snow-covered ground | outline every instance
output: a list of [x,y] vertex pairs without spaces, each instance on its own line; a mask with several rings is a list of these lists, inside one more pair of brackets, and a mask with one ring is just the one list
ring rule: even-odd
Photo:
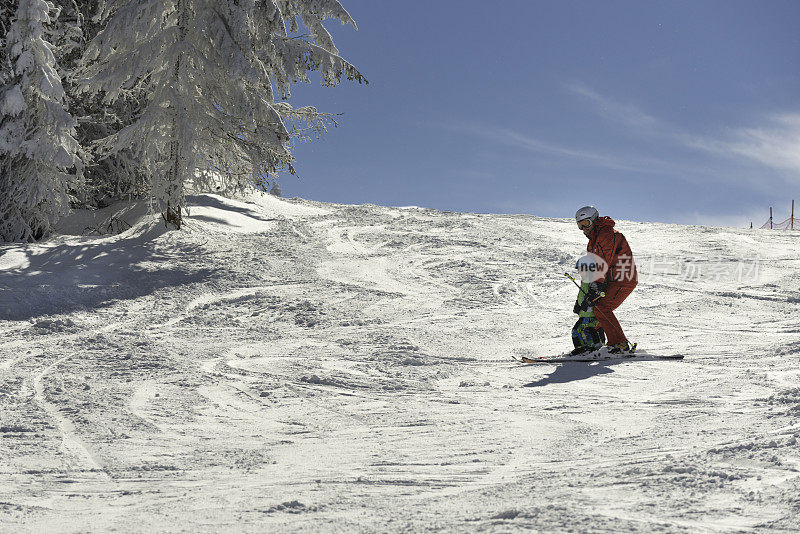
[[575,288],[565,277],[586,243],[571,220],[439,212],[425,209],[333,205],[264,196],[241,202],[197,195],[184,232],[166,232],[137,206],[128,206],[129,231],[110,237],[76,235],[111,214],[77,214],[63,223],[65,234],[40,245],[0,245],[0,531],[319,531],[521,530],[599,532],[795,532],[800,522],[800,232],[776,232],[618,222],[639,258],[640,286],[618,312],[629,337],[652,354],[684,354],[685,360],[518,365],[510,359],[514,354],[555,354],[569,349]]

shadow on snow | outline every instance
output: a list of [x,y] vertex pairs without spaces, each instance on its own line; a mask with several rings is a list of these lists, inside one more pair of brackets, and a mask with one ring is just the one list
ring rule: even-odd
[[614,373],[610,366],[622,363],[622,361],[609,360],[611,361],[585,362],[569,362],[558,364],[558,366],[553,372],[538,380],[524,385],[524,387],[540,387],[555,384],[565,383],[589,379],[595,376]]
[[191,284],[206,280],[214,273],[215,269],[201,268],[196,266],[198,256],[205,253],[202,248],[162,242],[156,239],[166,231],[163,225],[154,224],[137,232],[133,231],[126,237],[110,240],[106,239],[54,245],[14,245],[0,248],[4,252],[22,253],[28,263],[27,267],[0,271],[0,320],[25,320],[48,314],[57,314],[101,308],[119,300],[132,299],[151,294],[162,288]]

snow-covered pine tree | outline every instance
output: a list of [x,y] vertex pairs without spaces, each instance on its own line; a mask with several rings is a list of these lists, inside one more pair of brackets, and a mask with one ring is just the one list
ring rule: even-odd
[[[267,177],[292,166],[288,145],[291,135],[283,120],[303,120],[319,128],[322,117],[313,107],[294,109],[285,102],[274,102],[274,87],[286,98],[291,84],[308,80],[308,71],[319,71],[324,84],[337,84],[343,76],[362,81],[362,75],[340,56],[322,22],[330,17],[355,27],[353,20],[337,0],[108,0],[98,16],[108,23],[89,46],[83,60],[81,89],[91,94],[103,91],[106,101],[113,102],[136,90],[147,99],[139,117],[131,124],[97,144],[101,156],[132,148],[151,177],[152,197],[168,223],[180,227],[186,183],[198,190],[233,191],[264,184]],[[307,36],[297,36],[298,20],[312,33]]]
[[47,40],[47,27],[50,23],[54,5],[46,0],[19,0],[11,17],[2,52],[2,72],[0,91],[0,192],[0,239],[10,241],[20,240],[29,241],[39,239],[51,231],[55,222],[68,208],[68,189],[77,187],[81,179],[84,163],[82,159],[83,153],[75,137],[75,121],[65,107],[65,94],[57,71],[52,46]]

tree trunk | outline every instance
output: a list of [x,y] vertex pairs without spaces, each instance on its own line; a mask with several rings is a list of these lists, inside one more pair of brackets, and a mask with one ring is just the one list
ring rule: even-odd
[[[183,160],[182,153],[184,149],[182,145],[178,124],[178,107],[182,102],[172,101],[172,138],[170,146],[170,159],[172,163],[166,190],[167,196],[167,208],[164,217],[166,224],[174,224],[176,229],[180,229],[182,221],[183,181]],[[178,0],[177,7],[179,14],[179,38],[180,42],[184,41],[186,36],[186,8],[184,0]],[[173,94],[177,95],[180,82],[181,69],[182,65],[181,55],[178,55],[173,70]]]

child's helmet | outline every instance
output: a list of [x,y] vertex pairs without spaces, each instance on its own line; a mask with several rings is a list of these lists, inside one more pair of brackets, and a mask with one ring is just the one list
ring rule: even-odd
[[582,281],[587,282],[594,282],[603,279],[607,271],[607,266],[603,258],[593,253],[589,253],[578,259],[576,263],[576,268],[579,272]]

